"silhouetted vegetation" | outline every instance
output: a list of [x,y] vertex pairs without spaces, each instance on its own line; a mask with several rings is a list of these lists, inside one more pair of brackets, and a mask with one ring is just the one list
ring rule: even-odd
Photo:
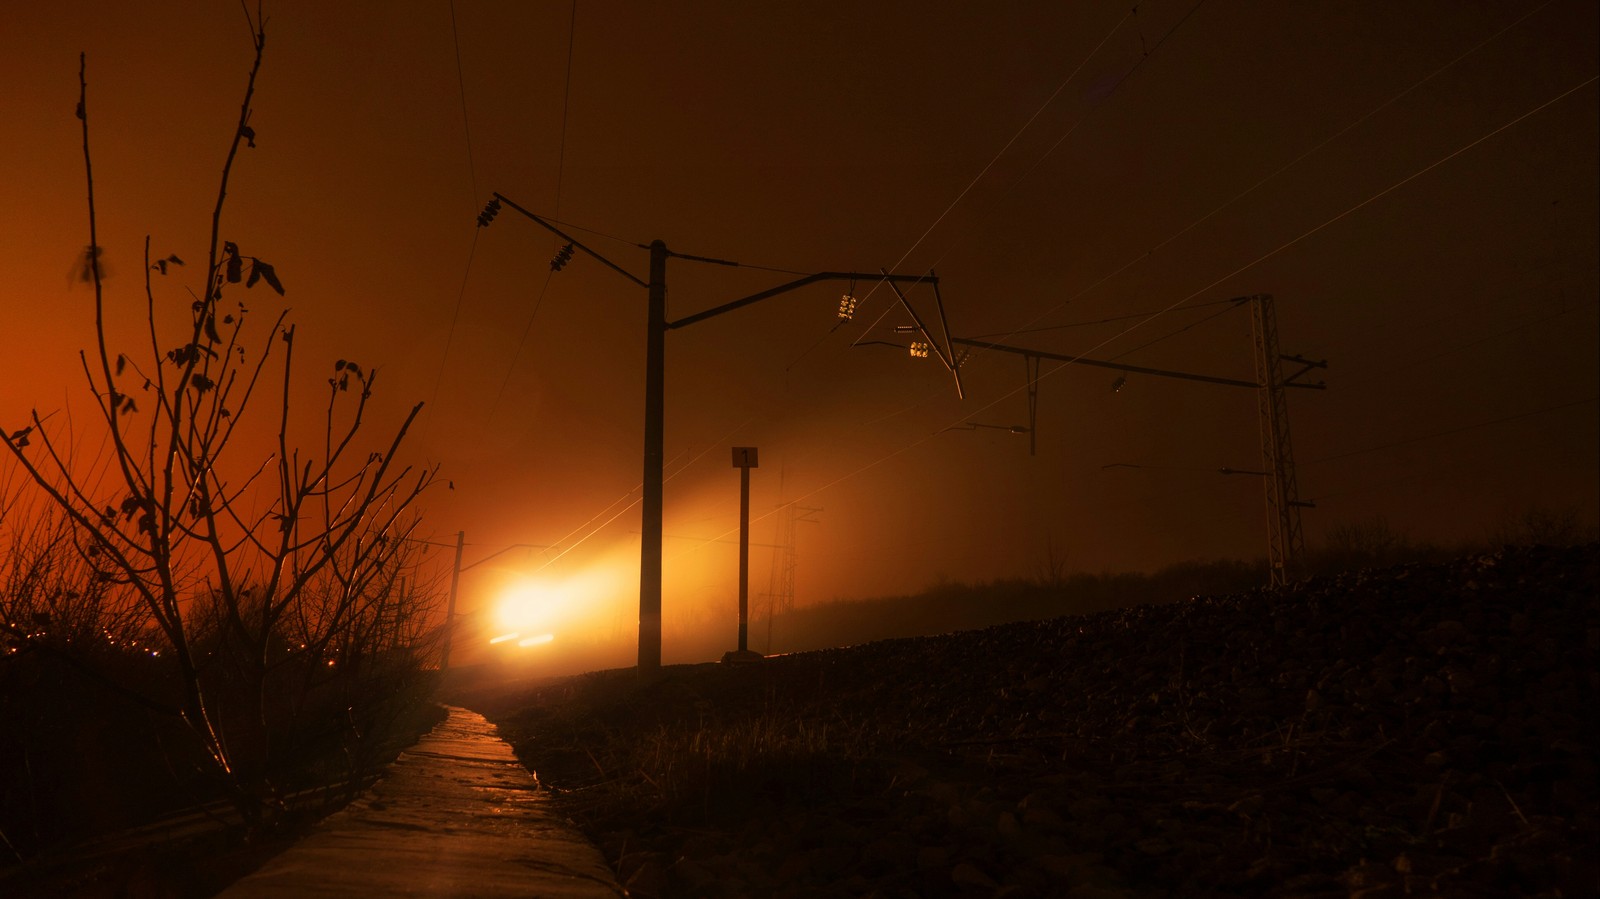
[[[254,58],[239,115],[228,138],[199,290],[158,286],[186,265],[176,253],[153,258],[147,237],[140,304],[147,329],[142,350],[118,350],[97,235],[86,62],[81,64],[79,105],[88,188],[89,243],[79,274],[94,292],[94,347],[80,356],[105,457],[87,466],[78,452],[84,424],[38,410],[0,430],[7,456],[0,483],[0,759],[6,773],[0,803],[0,858],[20,859],[58,842],[143,819],[168,808],[225,799],[248,830],[267,830],[366,781],[429,691],[442,584],[427,572],[412,505],[436,474],[401,462],[398,451],[422,405],[417,404],[392,436],[369,446],[361,433],[377,372],[344,358],[333,363],[314,454],[298,447],[291,389],[295,330],[284,309],[265,312],[271,324],[256,328],[251,305],[270,306],[286,291],[276,267],[222,237],[224,198],[242,149],[256,147],[250,109],[265,44],[264,21],[251,17]],[[269,445],[247,443],[239,424],[263,400],[277,427]]]
[[[1265,578],[1265,567],[1259,563],[1225,560],[1176,564],[1149,575],[1128,573],[1065,575],[1055,582],[1016,578],[975,584],[948,581],[919,594],[871,600],[836,602],[801,608],[774,621],[773,652],[814,649],[895,637],[918,636],[985,627],[1004,623],[1092,613],[1146,604],[1171,602],[1197,595],[1231,593],[1261,584]],[[755,634],[764,634],[764,622],[752,628]]]
[[[767,646],[768,621],[762,616],[751,625],[751,641],[754,648],[776,653],[821,649],[891,638],[930,635],[1020,621],[1039,620],[1175,602],[1198,596],[1236,594],[1267,583],[1266,560],[1195,560],[1170,565],[1150,573],[1066,573],[1058,556],[1051,551],[1038,577],[1002,579],[984,583],[941,582],[917,594],[859,600],[839,600],[802,607],[771,622],[772,640]],[[1585,525],[1578,509],[1532,506],[1497,522],[1482,541],[1445,545],[1416,540],[1379,516],[1333,526],[1297,567],[1300,577],[1325,576],[1363,569],[1386,568],[1407,563],[1439,563],[1467,554],[1512,545],[1574,546],[1596,540],[1594,525]],[[699,650],[704,657],[715,658],[728,640],[720,634]]]
[[[670,666],[655,678],[612,670],[462,697],[496,722],[567,812],[597,841],[632,896],[982,895],[1281,895],[1287,883],[1308,894],[1565,895],[1594,883],[1594,701],[1596,545],[1577,547],[1508,547],[1436,564],[1410,563],[1181,602],[789,655],[755,663]],[[949,597],[981,589],[945,587]]]

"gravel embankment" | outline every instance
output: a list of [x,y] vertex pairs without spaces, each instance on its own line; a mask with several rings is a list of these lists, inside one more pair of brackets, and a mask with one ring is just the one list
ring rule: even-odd
[[680,666],[643,685],[629,671],[586,675],[535,691],[474,698],[605,852],[632,893],[641,896],[1406,896],[1573,896],[1597,894],[1596,700],[1600,692],[1600,547],[1509,549],[1452,563],[1356,573],[1267,591],[781,657],[748,666]]

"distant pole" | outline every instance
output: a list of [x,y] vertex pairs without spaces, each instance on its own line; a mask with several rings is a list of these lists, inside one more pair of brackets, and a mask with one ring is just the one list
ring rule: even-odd
[[739,550],[739,608],[738,651],[743,652],[748,651],[748,588],[749,566],[749,490],[750,476],[748,467],[741,467],[740,545]]
[[441,672],[448,669],[453,641],[459,581],[462,569],[462,559],[464,543],[464,531],[458,531],[447,609],[447,617],[440,666]]
[[662,540],[664,459],[664,339],[666,331],[666,263],[669,253],[663,241],[655,239],[650,246],[643,468],[638,665],[640,673],[656,672],[661,667],[663,549]]
[[741,470],[740,522],[738,591],[739,599],[738,648],[732,657],[741,660],[760,655],[750,653],[748,647],[748,620],[749,616],[748,599],[749,564],[749,497],[750,469],[758,466],[758,452],[756,447],[732,447],[732,464]]
[[[1260,425],[1263,466],[1266,470],[1265,497],[1268,537],[1269,582],[1271,586],[1284,586],[1296,573],[1296,567],[1305,553],[1300,509],[1315,505],[1299,499],[1290,434],[1286,386],[1296,386],[1292,379],[1312,368],[1325,367],[1325,363],[1314,363],[1295,357],[1286,357],[1279,353],[1275,312],[1272,294],[1251,295],[1258,390],[1258,416]],[[1304,364],[1302,369],[1286,378],[1282,372],[1284,359]]]
[[[577,249],[648,291],[644,458],[641,506],[641,552],[638,668],[641,674],[658,671],[661,665],[662,609],[662,514],[664,394],[664,338],[666,331],[690,325],[822,281],[882,281],[889,284],[902,283],[926,284],[937,289],[938,279],[934,274],[918,275],[829,271],[811,274],[673,321],[666,320],[666,260],[672,256],[709,264],[735,266],[739,263],[708,257],[671,253],[660,239],[650,244],[649,281],[642,280],[552,223],[496,192],[477,218],[479,228],[487,227],[506,205],[568,243],[552,262],[552,272],[560,269]],[[947,349],[939,354],[949,365]]]

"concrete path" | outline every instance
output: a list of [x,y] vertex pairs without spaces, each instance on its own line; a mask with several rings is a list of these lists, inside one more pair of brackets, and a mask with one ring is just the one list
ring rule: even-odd
[[232,899],[293,896],[548,897],[555,899],[612,899],[626,895],[596,848],[551,808],[535,777],[522,767],[493,725],[473,711],[449,706],[447,719],[399,757],[369,793],[325,820],[297,844],[218,895]]

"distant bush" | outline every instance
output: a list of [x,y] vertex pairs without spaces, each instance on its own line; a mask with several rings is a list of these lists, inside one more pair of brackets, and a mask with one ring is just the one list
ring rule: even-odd
[[[0,822],[0,851],[20,856],[5,831],[27,829],[44,842],[56,816],[78,827],[119,820],[102,812],[163,778],[139,766],[150,759],[167,766],[167,788],[200,802],[224,795],[253,832],[270,831],[287,818],[290,792],[311,784],[360,783],[395,699],[414,700],[439,623],[439,581],[423,576],[414,502],[434,480],[436,466],[406,464],[399,452],[423,405],[416,403],[387,440],[364,431],[378,371],[343,358],[331,362],[324,403],[315,416],[300,416],[301,392],[293,389],[295,329],[277,298],[287,293],[275,266],[222,237],[223,209],[235,163],[256,142],[250,115],[265,44],[264,19],[247,11],[254,53],[237,122],[230,125],[203,266],[188,267],[177,254],[152,256],[147,238],[141,288],[108,291],[102,271],[91,156],[87,59],[80,58],[78,105],[89,206],[87,246],[77,276],[93,290],[94,349],[80,356],[92,413],[87,422],[35,408],[0,430],[0,630],[0,752],[21,765],[16,787],[7,777]],[[131,298],[149,330],[125,353],[114,321]],[[238,429],[260,409],[277,440],[253,443]],[[107,697],[129,706],[116,714],[101,708]],[[300,435],[300,421],[316,421],[310,441]],[[91,701],[83,694],[92,685],[105,693]]]
[[[1118,573],[1062,575],[1052,571],[1037,580],[1014,578],[977,584],[943,581],[916,595],[826,603],[802,608],[773,619],[771,652],[789,652],[863,643],[887,638],[919,636],[982,628],[1005,623],[1093,613],[1141,605],[1173,602],[1197,595],[1218,595],[1243,591],[1266,582],[1264,563],[1230,560],[1182,562],[1149,574]],[[752,627],[752,634],[765,635],[765,619]]]
[[1490,548],[1508,545],[1534,545],[1567,546],[1593,542],[1597,539],[1597,529],[1594,523],[1584,523],[1577,506],[1549,507],[1535,504],[1517,512],[1507,513],[1488,531],[1487,538]]

